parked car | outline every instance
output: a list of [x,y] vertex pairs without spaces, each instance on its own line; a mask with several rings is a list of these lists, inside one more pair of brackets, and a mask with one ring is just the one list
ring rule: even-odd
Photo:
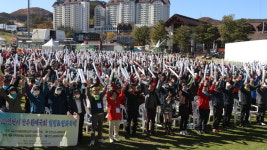
[[210,59],[208,60],[212,59],[212,56],[211,55],[206,54],[202,56],[202,59]]
[[188,55],[188,58],[194,58],[192,59],[196,58],[195,55]]

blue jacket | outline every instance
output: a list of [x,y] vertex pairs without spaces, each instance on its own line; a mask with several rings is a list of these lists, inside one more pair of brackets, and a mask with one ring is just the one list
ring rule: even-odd
[[40,87],[41,87],[41,89],[40,93],[38,97],[35,97],[31,92],[27,83],[26,81],[25,84],[25,90],[26,94],[30,101],[30,112],[32,113],[43,114],[45,110],[45,98],[47,95],[49,90],[48,89],[47,82],[42,83]]

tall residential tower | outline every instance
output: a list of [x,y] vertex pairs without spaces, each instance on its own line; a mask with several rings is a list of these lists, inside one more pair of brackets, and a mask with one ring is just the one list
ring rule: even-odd
[[101,11],[101,12],[105,11],[105,23],[102,24],[101,27],[97,24],[96,24],[99,20],[99,17],[103,18],[103,15],[96,14],[96,9],[95,11],[95,29],[98,28],[115,28],[120,24],[132,24],[138,26],[152,26],[160,20],[166,21],[169,17],[170,13],[170,1],[168,0],[110,0],[106,5],[100,4],[96,6],[97,11]]
[[58,29],[60,27],[69,27],[76,31],[77,32],[88,32],[89,30],[90,9],[90,0],[56,0],[58,1],[53,4],[54,11],[53,15],[54,19],[54,29]]

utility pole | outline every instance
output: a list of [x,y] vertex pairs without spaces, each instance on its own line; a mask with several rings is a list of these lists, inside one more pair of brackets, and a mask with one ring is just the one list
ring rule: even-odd
[[30,0],[28,0],[28,4],[27,17],[27,24],[28,34],[28,38],[30,38]]

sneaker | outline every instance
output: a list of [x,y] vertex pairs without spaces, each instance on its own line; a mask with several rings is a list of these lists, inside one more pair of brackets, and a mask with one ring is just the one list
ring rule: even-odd
[[90,144],[88,145],[93,146],[95,144],[95,140],[91,140]]
[[261,122],[262,127],[263,126],[265,126],[267,125],[263,122]]
[[110,138],[110,143],[113,143],[114,141],[114,139]]
[[221,130],[219,129],[213,129],[213,132],[219,132]]
[[180,130],[180,135],[185,135],[185,131],[183,129],[181,132]]
[[104,143],[106,142],[102,139],[98,139],[98,142],[100,143]]
[[115,138],[113,139],[117,142],[121,141],[119,140],[121,139]]

